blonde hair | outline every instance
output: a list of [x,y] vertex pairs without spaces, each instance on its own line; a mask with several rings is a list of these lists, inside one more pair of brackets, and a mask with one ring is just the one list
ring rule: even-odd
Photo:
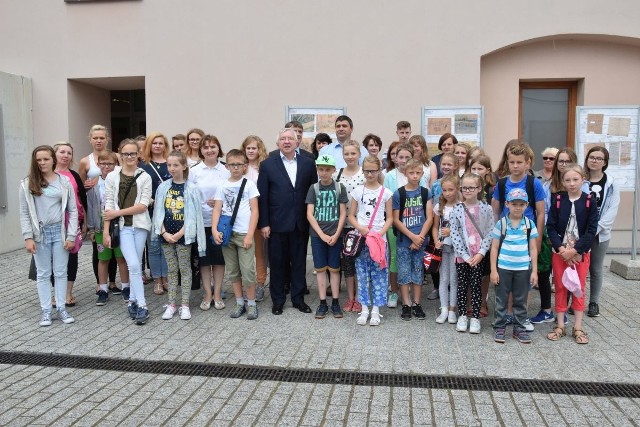
[[65,141],[62,141],[55,144],[54,144],[53,148],[55,153],[57,154],[59,148],[63,146],[68,146],[71,150],[71,156],[72,154],[71,160],[69,163],[69,167],[70,169],[73,164],[73,159],[74,151],[73,147],[70,143]]
[[110,138],[110,135],[108,130],[105,126],[97,124],[95,124],[90,128],[88,137],[91,138],[93,132],[100,131],[104,131],[106,135],[107,138]]
[[561,175],[561,179],[564,180],[564,177],[568,171],[569,173],[570,171],[579,173],[582,177],[584,179],[586,179],[586,175],[585,171],[583,167],[576,163],[571,163],[566,166]]
[[369,155],[365,157],[363,161],[363,165],[364,167],[364,163],[370,163],[375,164],[378,169],[382,168],[381,167],[381,164],[380,159],[374,156],[370,155]]
[[343,152],[346,147],[351,146],[356,148],[359,154],[361,153],[361,146],[357,141],[353,140],[348,140],[343,143],[342,146]]
[[444,153],[441,155],[440,162],[440,166],[445,158],[448,158],[453,161],[454,167],[454,171],[450,174],[457,174],[457,170],[459,169],[459,160],[455,154],[451,153]]
[[[440,180],[440,184],[442,189],[444,183],[452,183],[456,190],[456,200],[459,200],[459,191],[457,191],[460,184],[459,178],[457,174],[451,174],[447,176],[443,176]],[[439,211],[438,215],[443,217],[444,211],[445,206],[447,201],[443,193],[439,195],[438,201],[439,207]]]
[[151,149],[153,141],[157,138],[162,138],[164,144],[163,157],[164,159],[168,158],[169,150],[169,143],[165,135],[159,132],[151,132],[146,138],[142,154],[142,158],[145,163],[149,163],[152,160]]
[[246,149],[249,144],[253,142],[257,142],[258,154],[257,160],[259,164],[268,157],[265,145],[261,138],[255,135],[248,135],[244,140],[241,145],[242,151],[246,154]]

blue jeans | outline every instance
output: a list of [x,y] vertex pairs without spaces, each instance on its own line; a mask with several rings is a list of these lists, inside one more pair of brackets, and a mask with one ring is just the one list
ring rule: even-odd
[[604,260],[610,241],[599,242],[598,236],[596,235],[592,244],[591,251],[589,268],[590,278],[590,303],[599,303],[600,292],[601,292],[603,281],[603,268]]
[[36,252],[34,255],[37,273],[37,288],[42,310],[47,311],[51,311],[52,307],[51,300],[51,284],[50,279],[53,271],[55,296],[56,305],[59,310],[64,310],[66,302],[67,278],[67,265],[69,256],[69,252],[64,249],[64,244],[61,234],[61,223],[44,226],[42,230],[42,242],[36,242]]
[[148,245],[148,257],[151,276],[155,279],[164,278],[168,277],[168,269],[167,262],[162,249],[163,238],[161,236],[156,240],[151,240],[151,233],[148,233],[147,241]]
[[355,264],[358,282],[358,300],[362,305],[371,306],[383,306],[387,304],[388,282],[388,268],[381,268],[371,259],[368,247],[365,244],[359,257],[356,257]]
[[146,307],[146,302],[144,294],[144,287],[142,279],[141,260],[147,237],[148,231],[141,228],[135,228],[131,226],[124,226],[120,233],[120,248],[127,263],[130,279],[130,302],[137,302],[138,306],[142,307]]

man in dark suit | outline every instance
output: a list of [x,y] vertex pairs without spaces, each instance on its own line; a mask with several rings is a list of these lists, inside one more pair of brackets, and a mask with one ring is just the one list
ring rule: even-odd
[[[303,126],[300,122],[293,120],[294,121],[287,122],[284,127],[286,129],[291,128],[295,131],[297,138],[297,142],[296,153],[308,157],[313,160],[315,165],[315,156],[311,152],[299,147],[302,141],[303,131]],[[268,154],[271,156],[276,155],[280,153],[280,149],[275,149]]]
[[270,268],[270,291],[273,304],[272,313],[276,315],[282,314],[286,296],[284,288],[284,273],[288,268],[291,272],[291,300],[294,307],[305,313],[311,313],[310,307],[304,302],[306,263],[305,249],[308,243],[309,224],[306,218],[306,207],[305,200],[308,189],[318,180],[313,159],[297,154],[298,139],[294,130],[285,128],[279,132],[278,142],[279,154],[269,157],[261,163],[257,185],[260,193],[259,202],[260,213],[258,225],[264,238],[268,240]]

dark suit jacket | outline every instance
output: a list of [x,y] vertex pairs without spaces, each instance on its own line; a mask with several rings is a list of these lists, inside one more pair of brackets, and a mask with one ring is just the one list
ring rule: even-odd
[[308,190],[312,184],[317,183],[317,174],[314,160],[305,156],[297,155],[297,170],[295,187],[292,185],[279,153],[277,156],[270,156],[260,164],[257,186],[260,193],[259,200],[259,214],[258,228],[270,226],[272,232],[290,232],[295,230],[308,232],[309,224],[306,218],[306,206],[305,201]]
[[[299,154],[300,154],[311,159],[315,162],[315,158],[314,154],[308,151],[301,148],[299,148]],[[276,153],[279,157],[280,151],[281,150],[278,149],[271,151],[269,154],[270,157],[276,155]]]

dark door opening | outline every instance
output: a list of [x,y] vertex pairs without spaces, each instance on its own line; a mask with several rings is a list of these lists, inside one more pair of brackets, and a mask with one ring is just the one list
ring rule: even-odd
[[146,135],[146,114],[145,89],[139,89],[137,90],[115,90],[110,92],[111,116],[112,148],[115,152],[117,150],[121,141],[127,138],[134,138],[140,135]]

